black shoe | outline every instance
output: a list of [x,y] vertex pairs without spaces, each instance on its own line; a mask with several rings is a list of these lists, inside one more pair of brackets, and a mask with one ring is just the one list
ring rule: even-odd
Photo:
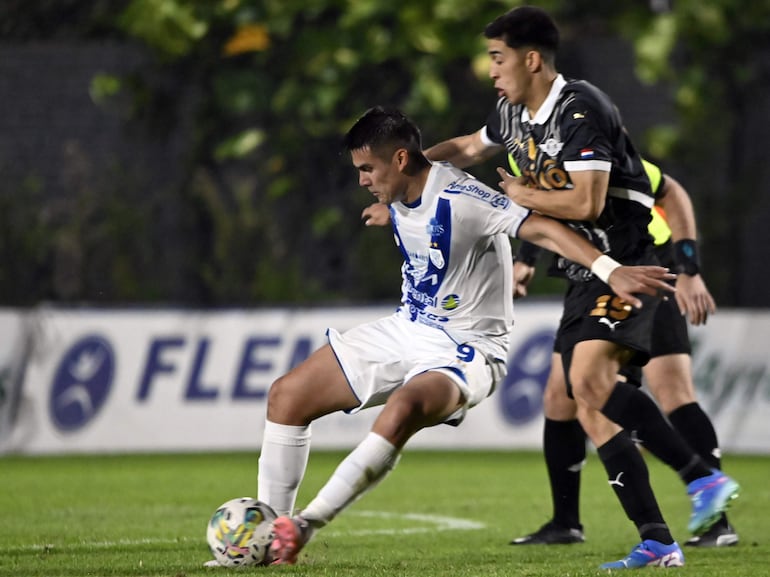
[[537,545],[568,544],[583,543],[585,539],[581,528],[566,528],[549,521],[534,533],[515,539],[510,542],[511,545]]
[[695,536],[685,542],[685,546],[702,547],[706,548],[734,546],[738,543],[739,539],[737,534],[730,524],[718,523],[712,527],[700,536]]

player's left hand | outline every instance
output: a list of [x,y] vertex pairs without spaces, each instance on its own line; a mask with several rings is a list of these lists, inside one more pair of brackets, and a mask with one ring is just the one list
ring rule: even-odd
[[675,280],[678,276],[672,273],[666,268],[658,266],[644,265],[640,266],[621,266],[612,271],[607,282],[619,298],[636,308],[642,308],[642,301],[635,296],[635,294],[646,294],[655,296],[668,294],[677,291],[666,281]]
[[363,209],[361,217],[366,226],[387,226],[390,222],[390,213],[388,208],[385,204],[375,203]]
[[514,292],[513,297],[515,299],[526,297],[528,292],[528,286],[535,273],[535,267],[515,259],[513,267]]
[[507,172],[504,168],[498,166],[497,171],[502,180],[498,184],[501,190],[512,200],[521,206],[528,207],[526,199],[527,193],[531,193],[531,190],[528,186],[529,180],[523,176],[516,177]]
[[675,297],[680,311],[683,316],[688,315],[690,322],[694,325],[706,324],[708,316],[715,313],[716,309],[716,305],[701,276],[697,274],[693,276],[682,274],[677,276]]

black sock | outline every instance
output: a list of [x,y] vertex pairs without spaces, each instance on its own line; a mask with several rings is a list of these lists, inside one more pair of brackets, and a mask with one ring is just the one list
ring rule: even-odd
[[562,421],[551,420],[546,418],[543,436],[544,455],[548,472],[552,496],[553,510],[553,521],[557,524],[564,527],[581,529],[579,510],[579,499],[581,471],[586,455],[586,436],[578,420]]
[[694,480],[711,474],[711,470],[706,464],[671,426],[652,399],[646,394],[628,383],[617,382],[601,412],[610,419],[628,431],[636,431],[638,438],[651,453],[676,471],[686,484]]
[[717,434],[710,419],[696,401],[682,406],[673,411],[669,415],[669,420],[673,426],[685,440],[711,468],[721,469],[721,462]]
[[649,481],[649,473],[644,459],[626,431],[622,431],[598,449],[598,454],[608,474],[608,480],[628,517],[636,526],[642,540],[651,539],[668,545],[674,541],[661,513]]
[[[721,470],[721,455],[716,432],[710,419],[697,402],[693,402],[682,406],[669,413],[669,420],[673,426],[693,449],[699,454],[709,467]],[[723,513],[718,524],[727,527],[729,522],[725,513]]]

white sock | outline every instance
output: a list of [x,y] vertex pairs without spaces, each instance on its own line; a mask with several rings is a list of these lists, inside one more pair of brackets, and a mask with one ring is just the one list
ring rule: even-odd
[[339,465],[331,477],[307,507],[302,510],[301,516],[309,522],[312,527],[317,528],[326,524],[345,508],[383,479],[397,464],[400,453],[391,443],[378,434],[371,432]]
[[310,426],[298,426],[284,425],[266,421],[261,451],[259,459],[258,488],[258,500],[265,502],[273,508],[279,516],[292,514],[295,503],[299,485],[304,475],[309,457],[311,432]]

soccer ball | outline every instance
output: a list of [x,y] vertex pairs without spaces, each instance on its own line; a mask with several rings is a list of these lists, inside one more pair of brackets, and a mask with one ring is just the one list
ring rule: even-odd
[[209,547],[219,565],[229,567],[253,565],[263,565],[268,563],[267,553],[273,540],[273,522],[278,515],[267,504],[252,498],[243,497],[230,500],[219,506],[210,519],[207,529],[207,539]]

